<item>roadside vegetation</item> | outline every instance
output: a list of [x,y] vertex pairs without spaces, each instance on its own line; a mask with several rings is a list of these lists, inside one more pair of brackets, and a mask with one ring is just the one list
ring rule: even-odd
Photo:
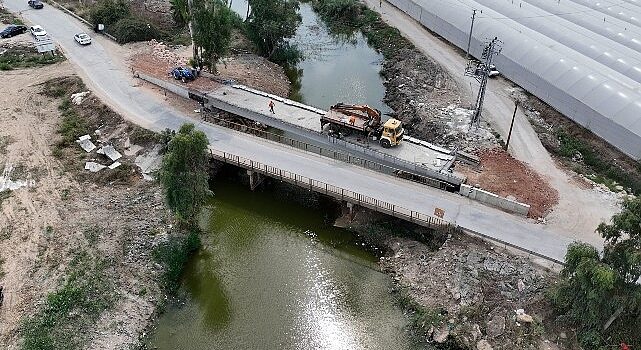
[[105,270],[107,262],[84,251],[77,253],[68,265],[67,275],[62,284],[56,291],[48,294],[44,304],[36,314],[24,320],[21,331],[23,338],[22,350],[67,349],[82,349],[90,334],[86,332],[79,332],[78,329],[90,329],[95,323],[102,313],[113,304],[114,298],[112,280],[106,277]]
[[0,22],[5,25],[12,24],[18,25],[22,25],[24,24],[22,20],[17,17],[3,7],[0,7]]
[[170,293],[175,293],[180,285],[180,281],[184,267],[193,253],[201,247],[200,232],[197,221],[197,217],[210,193],[209,186],[208,166],[209,162],[208,147],[209,143],[207,137],[202,131],[196,130],[194,124],[184,124],[168,143],[166,152],[164,155],[159,178],[164,190],[166,202],[174,214],[180,226],[181,234],[173,236],[156,247],[153,252],[153,258],[164,267],[163,279],[166,290]]
[[33,46],[23,46],[14,45],[7,47],[0,47],[0,51],[4,51],[0,56],[0,70],[6,71],[7,70],[20,69],[44,66],[46,65],[53,64],[64,61],[65,57],[59,53],[53,55],[49,53],[43,54],[37,52]]
[[613,345],[625,343],[633,349],[641,348],[641,287],[639,283],[641,276],[641,199],[635,198],[624,203],[622,212],[613,216],[610,224],[602,223],[597,230],[605,240],[604,250],[602,254],[594,247],[584,243],[574,243],[569,247],[565,260],[566,265],[561,274],[561,281],[549,291],[549,296],[559,315],[559,319],[576,327],[579,342],[587,349],[611,349]]

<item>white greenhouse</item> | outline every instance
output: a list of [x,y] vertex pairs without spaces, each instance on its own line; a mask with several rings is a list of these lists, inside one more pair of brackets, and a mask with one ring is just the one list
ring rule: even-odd
[[477,11],[470,51],[475,58],[481,56],[482,43],[495,37],[503,41],[503,51],[493,60],[503,74],[565,115],[607,141],[634,159],[641,159],[641,0],[389,0],[397,7],[430,29],[462,49],[466,49],[473,8]]

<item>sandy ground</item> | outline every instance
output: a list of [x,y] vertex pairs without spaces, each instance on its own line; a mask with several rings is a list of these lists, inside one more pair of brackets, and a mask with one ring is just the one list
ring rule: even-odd
[[[133,177],[126,185],[94,183],[91,178],[74,176],[72,168],[84,166],[84,153],[78,158],[60,160],[52,156],[52,148],[59,138],[56,132],[60,118],[58,101],[41,94],[40,84],[52,78],[74,74],[71,65],[66,62],[38,69],[0,72],[0,101],[2,106],[0,138],[9,140],[0,155],[0,168],[13,166],[13,180],[27,180],[28,186],[14,190],[0,205],[0,259],[5,260],[1,266],[0,283],[4,288],[4,302],[0,308],[0,343],[8,349],[19,349],[18,327],[22,319],[37,311],[48,292],[56,290],[68,272],[69,262],[80,250],[109,262],[106,275],[113,288],[107,291],[115,301],[112,307],[98,317],[94,327],[89,331],[78,329],[83,334],[75,335],[90,343],[90,349],[122,349],[136,344],[139,335],[152,319],[162,295],[158,281],[160,271],[149,255],[153,245],[167,229],[168,216],[159,187]],[[89,227],[93,233],[91,238],[87,233]]]
[[[282,67],[275,64],[262,57],[252,54],[243,53],[231,55],[222,60],[217,66],[218,74],[211,76],[202,76],[196,80],[187,84],[203,91],[210,91],[224,81],[232,81],[280,96],[287,97],[289,92],[289,82]],[[128,62],[133,68],[163,79],[172,80],[167,73],[174,67],[187,65],[191,52],[191,47],[180,47],[173,49],[155,41],[125,45],[129,52]]]

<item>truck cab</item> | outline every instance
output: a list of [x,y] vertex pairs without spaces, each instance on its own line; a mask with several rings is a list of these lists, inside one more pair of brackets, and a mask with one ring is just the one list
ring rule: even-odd
[[403,129],[401,121],[391,118],[384,123],[380,139],[380,143],[382,147],[387,148],[399,145],[403,138],[404,129]]

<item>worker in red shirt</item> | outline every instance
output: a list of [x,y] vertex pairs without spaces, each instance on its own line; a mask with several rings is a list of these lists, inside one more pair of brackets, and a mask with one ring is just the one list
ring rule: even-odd
[[630,348],[627,344],[622,342],[620,345],[621,350],[630,350]]

